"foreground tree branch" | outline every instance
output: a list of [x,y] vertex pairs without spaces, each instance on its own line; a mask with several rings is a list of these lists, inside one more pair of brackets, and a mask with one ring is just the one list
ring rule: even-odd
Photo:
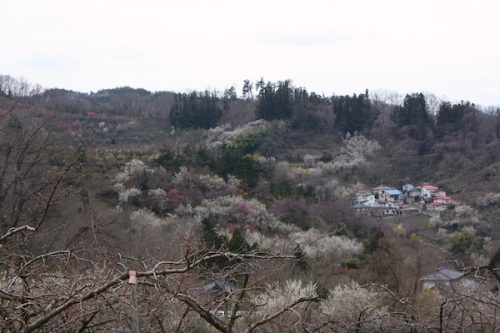
[[257,328],[275,319],[283,314],[288,311],[290,311],[300,304],[305,303],[318,302],[319,298],[315,297],[312,297],[308,298],[301,298],[293,302],[293,303],[279,311],[276,312],[250,325],[245,331],[245,333],[251,333]]
[[[161,277],[186,273],[199,267],[206,262],[218,258],[225,258],[245,260],[258,260],[287,259],[294,258],[294,256],[273,255],[262,253],[251,253],[241,254],[226,252],[217,252],[213,251],[205,254],[198,258],[183,259],[175,262],[169,262],[170,265],[183,266],[175,268],[158,270],[159,264],[155,265],[153,269],[136,273],[137,278],[152,278],[156,280]],[[77,304],[81,305],[88,301],[104,296],[107,292],[123,285],[129,278],[129,273],[127,272],[119,275],[98,287],[94,288],[89,292],[82,294],[76,294],[63,302],[46,313],[42,312],[34,317],[34,321],[28,324],[23,330],[23,332],[32,332],[42,327],[63,312]],[[169,291],[178,299],[187,305],[209,323],[216,328],[224,332],[229,332],[231,328],[218,319],[209,311],[196,302],[193,298],[186,294]],[[62,250],[64,251],[56,251],[42,255],[32,259],[21,267],[22,272],[29,266],[39,260],[63,254],[71,257],[70,251]],[[1,290],[0,291],[4,297],[13,300],[18,300],[24,297],[17,297]],[[275,318],[284,312],[281,312],[272,316]],[[257,326],[265,324],[267,320]],[[292,304],[295,306],[301,302]]]

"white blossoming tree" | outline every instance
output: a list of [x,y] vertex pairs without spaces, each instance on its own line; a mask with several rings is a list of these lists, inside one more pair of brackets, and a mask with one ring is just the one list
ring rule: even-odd
[[236,143],[238,139],[250,135],[265,132],[271,128],[271,124],[263,119],[257,120],[231,130],[229,125],[227,124],[223,126],[217,127],[208,131],[199,146],[211,152],[215,152],[226,146],[231,146]]
[[381,325],[386,318],[387,312],[383,298],[383,295],[371,290],[362,287],[354,281],[352,283],[344,285],[340,285],[331,290],[328,298],[321,303],[321,312],[326,317],[326,321],[334,330],[366,332],[376,331]]

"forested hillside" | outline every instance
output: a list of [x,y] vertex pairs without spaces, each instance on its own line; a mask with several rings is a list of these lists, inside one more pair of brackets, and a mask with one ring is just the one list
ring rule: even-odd
[[[328,332],[447,331],[495,332],[499,327],[500,241],[500,110],[465,101],[449,102],[424,93],[398,94],[366,91],[348,95],[325,96],[294,85],[291,81],[268,82],[244,80],[241,94],[233,86],[223,91],[157,92],[125,87],[86,93],[37,87],[3,74],[0,85],[0,331],[51,331],[219,332]],[[382,187],[399,188],[406,184],[436,185],[454,202],[442,210],[430,210],[431,202],[418,197],[419,214],[386,216],[355,211],[353,201],[360,195]],[[398,210],[408,203],[401,200],[389,208]]]

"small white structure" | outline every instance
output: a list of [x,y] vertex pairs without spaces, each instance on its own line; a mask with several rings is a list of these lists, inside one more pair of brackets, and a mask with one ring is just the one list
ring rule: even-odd
[[406,184],[402,186],[402,190],[404,193],[408,193],[414,190],[415,188],[416,187],[411,184]]
[[315,157],[313,155],[307,154],[303,156],[303,159],[305,166],[310,167],[312,167],[315,163]]
[[440,189],[436,191],[433,191],[431,194],[432,199],[433,198],[438,197],[444,197],[446,196],[446,192]]
[[361,204],[367,206],[377,206],[376,200],[375,199],[375,195],[368,191],[361,191],[356,194],[356,203]]
[[383,215],[388,216],[394,216],[398,214],[398,210],[395,208],[388,208],[383,211]]
[[434,195],[432,194],[436,192],[440,189],[437,186],[433,185],[423,185],[421,189],[421,196],[426,199],[428,199],[432,197]]
[[447,196],[435,196],[433,199],[435,203],[449,204],[451,204],[451,198]]

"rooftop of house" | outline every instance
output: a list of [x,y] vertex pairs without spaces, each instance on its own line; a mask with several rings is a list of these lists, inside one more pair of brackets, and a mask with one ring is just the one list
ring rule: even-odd
[[447,204],[440,202],[433,202],[429,205],[434,206],[444,206]]
[[436,273],[430,274],[426,276],[421,279],[423,281],[451,281],[456,280],[464,276],[464,273],[451,269],[444,267],[440,267]]
[[384,189],[386,190],[382,190],[386,193],[392,196],[399,195],[403,194],[398,190],[394,189]]
[[204,285],[202,289],[205,291],[221,292],[223,291],[228,292],[232,292],[236,290],[237,290],[237,288],[235,284],[231,282],[214,281]]
[[422,189],[431,190],[439,190],[439,188],[437,186],[433,185],[426,185],[422,186]]

